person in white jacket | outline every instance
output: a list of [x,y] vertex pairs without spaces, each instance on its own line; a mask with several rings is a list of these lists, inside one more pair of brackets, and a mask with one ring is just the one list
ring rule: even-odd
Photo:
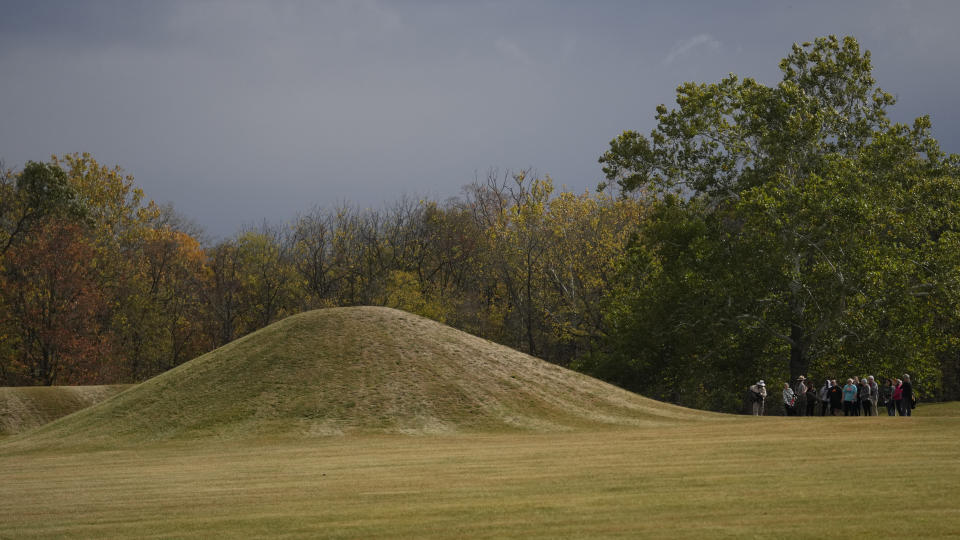
[[789,384],[785,382],[783,386],[783,391],[782,393],[783,401],[787,416],[796,416],[796,394]]
[[755,384],[750,386],[749,389],[752,401],[752,414],[755,416],[764,416],[765,401],[767,394],[766,386],[764,381],[760,380]]

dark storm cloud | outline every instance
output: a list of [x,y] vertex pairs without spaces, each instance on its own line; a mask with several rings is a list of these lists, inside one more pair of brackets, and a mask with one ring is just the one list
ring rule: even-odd
[[446,198],[487,168],[534,168],[577,191],[595,186],[601,174],[595,161],[610,139],[625,129],[650,130],[656,104],[672,102],[674,89],[682,81],[714,81],[731,72],[773,83],[778,77],[777,63],[793,43],[828,34],[855,35],[873,54],[877,82],[901,100],[891,113],[897,121],[928,113],[933,117],[936,135],[947,150],[960,150],[956,101],[959,39],[953,27],[960,10],[951,2],[667,2],[651,3],[467,2],[33,2],[5,2],[0,20],[0,157],[11,167],[59,153],[90,150],[99,161],[124,166],[152,198],[168,202],[218,235],[232,234],[242,223],[285,220],[313,205],[346,202],[379,207],[407,193]]

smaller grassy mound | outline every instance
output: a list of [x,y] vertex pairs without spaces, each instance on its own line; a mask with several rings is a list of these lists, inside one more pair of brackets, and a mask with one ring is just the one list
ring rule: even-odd
[[929,417],[960,417],[960,401],[953,401],[951,402],[941,402],[931,403],[921,402],[912,412],[912,416]]
[[131,385],[104,385],[100,386],[15,387],[0,387],[0,437],[21,433],[42,425],[103,401],[127,389]]
[[29,433],[23,445],[136,444],[157,440],[209,438],[226,439],[300,438],[355,433],[400,433],[415,434],[490,431],[563,431],[585,427],[660,425],[721,416],[649,400],[600,381],[409,313],[386,308],[363,307],[318,310],[289,317],[149,380],[109,401]]

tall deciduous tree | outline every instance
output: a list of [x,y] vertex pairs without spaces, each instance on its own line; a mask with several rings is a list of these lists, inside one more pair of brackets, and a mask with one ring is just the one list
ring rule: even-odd
[[[932,332],[921,313],[917,294],[939,280],[914,260],[932,231],[925,223],[926,208],[905,205],[930,178],[949,178],[947,192],[956,193],[955,163],[941,154],[921,118],[912,130],[891,124],[885,112],[895,99],[875,86],[869,57],[850,36],[841,40],[831,36],[793,47],[791,54],[779,64],[784,78],[774,87],[732,75],[715,84],[686,83],[677,89],[677,109],[657,108],[658,125],[647,138],[629,130],[614,140],[600,160],[609,182],[628,193],[640,190],[656,201],[649,221],[628,254],[629,269],[614,317],[621,331],[616,347],[643,374],[640,386],[654,389],[665,398],[704,405],[703,396],[763,374],[794,377],[814,371],[881,367],[928,370],[935,348]],[[893,319],[912,330],[898,334],[883,330]],[[907,348],[919,351],[908,361],[890,356]],[[907,338],[906,334],[926,336],[922,344]],[[888,348],[873,346],[881,334]]]
[[89,322],[98,319],[106,308],[106,299],[96,283],[94,272],[90,263],[94,250],[81,225],[62,220],[56,220],[44,224],[10,250],[7,269],[0,288],[7,311],[0,319],[0,331],[5,339],[14,338],[12,365],[5,370],[11,382],[29,383],[46,385],[102,382],[116,376],[116,372],[108,372],[100,361],[107,355],[109,344],[103,341],[94,325]]
[[59,216],[74,218],[82,217],[84,213],[83,206],[78,199],[78,193],[70,183],[65,172],[57,165],[29,161],[19,174],[3,170],[0,164],[0,258],[13,246],[15,242],[30,232],[31,227],[41,225],[46,219]]

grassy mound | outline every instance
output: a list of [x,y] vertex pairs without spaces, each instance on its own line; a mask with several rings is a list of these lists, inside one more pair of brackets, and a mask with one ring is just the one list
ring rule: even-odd
[[351,433],[429,433],[514,430],[557,431],[597,425],[646,425],[704,418],[712,415],[653,401],[421,317],[386,308],[361,307],[320,310],[292,316],[155,377],[106,402],[40,428],[19,442],[49,445],[88,443],[134,443],[161,439],[305,437]]
[[126,389],[130,385],[109,385],[103,386],[18,387],[0,387],[0,437],[21,433],[105,400]]
[[[943,402],[933,403],[921,402],[916,409],[912,411],[912,416],[929,417],[960,417],[960,401],[955,401],[951,402]],[[881,410],[881,414],[885,414],[885,410]]]

